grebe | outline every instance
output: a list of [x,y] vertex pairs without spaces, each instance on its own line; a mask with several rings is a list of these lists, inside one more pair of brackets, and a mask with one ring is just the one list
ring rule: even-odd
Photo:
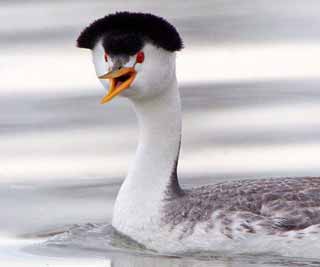
[[296,241],[295,249],[306,248],[302,240],[316,240],[320,251],[319,239],[320,225],[320,178],[311,177],[297,178],[246,180],[226,182],[185,190],[180,187],[178,180],[177,173],[181,136],[181,117],[180,96],[176,76],[176,52],[183,48],[183,42],[177,30],[164,19],[151,14],[123,12],[118,12],[97,20],[82,31],[77,41],[78,47],[92,50],[93,63],[98,77],[108,91],[100,103],[106,103],[118,95],[129,99],[137,115],[140,128],[138,147],[134,160],[116,198],[112,223],[115,229],[151,249],[161,252],[176,252],[220,250],[257,251],[264,252],[268,251],[279,252],[281,248],[288,249]]

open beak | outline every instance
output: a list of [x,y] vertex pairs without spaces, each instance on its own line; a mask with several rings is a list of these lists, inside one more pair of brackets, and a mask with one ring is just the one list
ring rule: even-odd
[[109,79],[109,90],[107,94],[103,97],[100,103],[102,104],[106,103],[112,99],[120,93],[126,89],[130,87],[130,86],[134,80],[136,75],[136,72],[134,68],[130,67],[124,67],[118,70],[112,71],[99,77],[99,79]]

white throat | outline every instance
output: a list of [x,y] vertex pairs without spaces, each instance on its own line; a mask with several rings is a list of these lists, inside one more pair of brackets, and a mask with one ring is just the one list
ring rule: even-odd
[[176,194],[181,192],[177,181],[176,172],[176,167],[179,154],[181,135],[181,111],[179,90],[178,90],[175,76],[169,87],[162,91],[160,95],[147,100],[136,99],[132,101],[138,119],[140,130],[139,141],[136,155],[126,178],[119,191],[115,205],[113,220],[112,225],[120,231],[133,237],[137,234],[133,233],[142,227],[149,227],[145,224],[155,224],[159,217],[163,201],[167,194]]

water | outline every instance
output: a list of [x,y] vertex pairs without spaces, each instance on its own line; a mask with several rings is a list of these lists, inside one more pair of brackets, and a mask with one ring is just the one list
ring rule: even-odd
[[120,266],[319,266],[319,259],[308,259],[270,255],[224,255],[212,253],[200,253],[192,255],[162,256],[144,249],[114,233],[110,226],[114,199],[134,153],[137,139],[137,127],[134,114],[125,100],[119,99],[104,107],[98,104],[103,92],[94,74],[89,53],[74,48],[74,40],[81,29],[91,20],[112,11],[125,9],[147,11],[165,16],[179,28],[185,41],[186,49],[178,55],[178,75],[181,87],[183,110],[183,139],[179,173],[182,183],[186,187],[232,179],[270,177],[319,175],[320,169],[318,162],[320,152],[319,117],[320,111],[319,26],[320,1],[240,1],[182,1],[170,2],[171,8],[167,8],[169,1],[151,2],[138,0],[128,3],[121,1],[54,1],[2,1],[0,5],[0,35],[2,52],[0,59],[0,215],[0,263],[12,266],[60,266],[67,265]]

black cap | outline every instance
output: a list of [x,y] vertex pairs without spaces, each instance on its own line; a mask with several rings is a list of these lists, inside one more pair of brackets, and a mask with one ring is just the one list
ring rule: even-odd
[[143,46],[145,42],[149,42],[168,51],[172,52],[180,50],[183,48],[183,43],[181,38],[174,26],[162,18],[151,14],[145,13],[117,12],[118,13],[108,15],[95,21],[83,30],[77,40],[77,46],[81,48],[93,49],[97,42],[101,40],[106,51],[111,54],[127,54],[132,55],[138,52]]

